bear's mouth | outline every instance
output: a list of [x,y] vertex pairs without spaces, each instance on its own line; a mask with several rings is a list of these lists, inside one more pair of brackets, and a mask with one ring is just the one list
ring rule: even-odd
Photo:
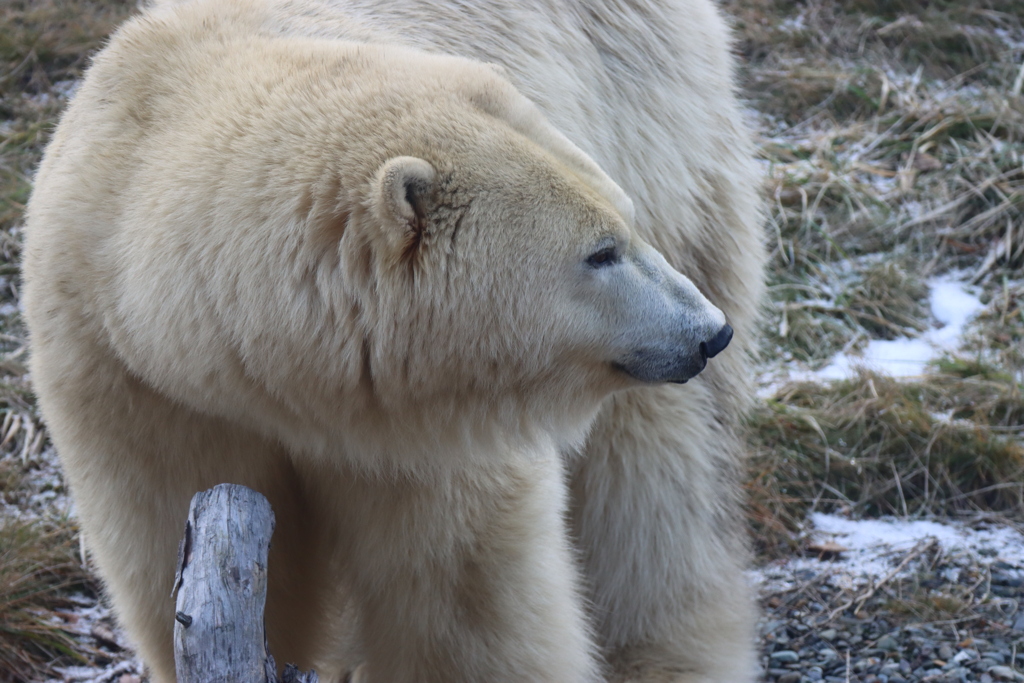
[[707,353],[703,348],[692,354],[682,354],[650,349],[643,349],[634,352],[627,358],[612,364],[620,371],[641,382],[653,384],[658,383],[684,384],[697,375],[707,366]]
[[728,346],[733,336],[733,329],[727,323],[711,338],[696,345],[696,349],[689,353],[680,353],[678,348],[667,349],[650,347],[637,350],[624,359],[614,363],[613,366],[637,380],[647,383],[663,383],[684,384],[704,370],[707,365],[708,359],[716,356]]

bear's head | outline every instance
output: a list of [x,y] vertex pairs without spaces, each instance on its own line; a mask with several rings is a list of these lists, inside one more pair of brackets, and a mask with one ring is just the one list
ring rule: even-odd
[[499,405],[503,396],[517,396],[541,410],[574,412],[572,406],[594,408],[611,391],[644,383],[687,382],[729,343],[732,332],[721,312],[635,232],[631,200],[595,163],[549,124],[537,109],[497,74],[480,67],[472,75],[452,79],[463,85],[435,94],[428,104],[417,104],[413,122],[387,136],[403,140],[390,146],[398,152],[381,160],[364,192],[362,217],[351,222],[348,272],[362,274],[361,288],[373,309],[365,335],[373,340],[375,381],[407,399],[411,394],[440,405],[446,396],[459,396],[488,405]]

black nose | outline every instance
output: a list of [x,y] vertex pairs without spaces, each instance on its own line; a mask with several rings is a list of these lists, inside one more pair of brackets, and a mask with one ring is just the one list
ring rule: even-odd
[[701,354],[708,358],[714,357],[726,348],[730,342],[733,336],[733,330],[730,325],[726,324],[713,338],[706,342],[700,344]]

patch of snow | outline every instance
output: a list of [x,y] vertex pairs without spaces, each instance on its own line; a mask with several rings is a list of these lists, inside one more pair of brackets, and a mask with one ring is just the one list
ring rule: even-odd
[[70,79],[68,80],[62,80],[54,83],[53,90],[57,95],[65,99],[69,100],[74,97],[82,81],[75,79]]
[[131,676],[142,677],[144,673],[143,664],[137,659],[129,659],[114,663],[102,668],[97,668],[85,666],[67,667],[57,667],[56,669],[62,678],[51,679],[45,683],[111,683],[121,680],[121,676]]
[[22,458],[18,453],[10,453],[0,459],[12,461],[10,466],[21,468],[20,495],[9,501],[0,496],[0,523],[7,519],[15,519],[23,522],[41,520],[56,520],[65,519],[73,514],[73,507],[65,485],[55,450],[49,446],[33,459]]
[[910,220],[916,219],[925,214],[924,207],[921,202],[914,200],[905,200],[899,204],[900,211]]
[[1018,32],[1012,32],[1004,28],[997,27],[991,31],[998,36],[1009,49],[1018,52],[1024,52],[1024,37]]
[[879,569],[873,562],[880,549],[897,551],[910,550],[922,540],[933,537],[947,552],[962,551],[980,556],[979,551],[985,550],[984,564],[993,561],[993,551],[1006,563],[1018,565],[1024,564],[1024,536],[1012,528],[1006,527],[975,528],[953,522],[925,520],[904,520],[892,518],[853,520],[832,514],[812,513],[809,518],[819,537],[831,540],[849,549],[850,566],[866,572]]
[[883,198],[899,188],[899,179],[895,176],[883,176],[875,174],[864,174],[868,182],[879,195],[879,198]]
[[[859,586],[887,576],[920,544],[933,540],[950,560],[949,571],[959,571],[955,566],[971,563],[987,565],[1000,561],[1018,569],[1008,571],[1024,579],[1024,535],[1012,528],[997,525],[975,527],[955,521],[907,520],[891,518],[852,520],[834,514],[812,513],[808,518],[808,528],[805,532],[814,542],[834,544],[843,548],[837,559],[824,560],[813,557],[793,557],[774,562],[753,572],[753,580],[762,590],[771,591],[785,590],[797,584],[800,576],[830,572],[829,583],[844,588]],[[917,570],[921,557],[904,565],[897,576],[908,575]]]
[[778,24],[778,28],[782,31],[791,33],[795,33],[803,31],[807,29],[805,14],[805,12],[802,12],[794,17],[789,17],[785,18]]
[[53,104],[64,105],[73,97],[80,85],[80,81],[76,80],[63,80],[55,83],[49,91],[41,93],[26,96],[28,100],[37,106],[43,107]]
[[93,597],[82,594],[68,596],[75,607],[52,614],[51,619],[56,620],[64,631],[76,635],[83,641],[102,648],[101,660],[108,660],[104,665],[86,665],[62,667],[53,667],[52,672],[58,674],[59,678],[50,678],[44,683],[126,683],[146,680],[144,664],[136,657],[128,646],[125,634],[116,626],[110,609]]
[[44,107],[60,101],[59,95],[51,92],[45,92],[29,95],[24,95],[23,97],[37,107]]
[[922,338],[913,339],[902,338],[894,340],[871,340],[858,356],[843,354],[836,357],[831,363],[814,374],[819,379],[831,380],[846,379],[855,375],[858,368],[862,367],[868,369],[895,377],[906,377],[924,374],[927,363],[934,355],[934,349],[928,341]]
[[959,280],[953,275],[945,275],[931,279],[928,283],[930,290],[929,299],[932,315],[941,327],[929,330],[916,338],[901,338],[893,340],[871,340],[859,355],[849,352],[839,354],[830,363],[820,370],[809,374],[808,379],[831,380],[852,378],[860,367],[899,378],[917,376],[925,373],[927,364],[947,352],[955,350],[959,346],[966,324],[984,308],[976,289]]
[[933,315],[944,327],[932,336],[937,340],[948,345],[957,343],[967,322],[985,308],[978,298],[976,289],[965,285],[949,276],[944,276],[930,281],[930,303]]

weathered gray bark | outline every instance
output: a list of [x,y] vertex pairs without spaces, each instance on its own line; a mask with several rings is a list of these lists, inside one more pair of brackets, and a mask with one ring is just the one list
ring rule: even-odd
[[[274,515],[268,501],[260,494],[240,485],[222,484],[193,496],[181,545],[174,591],[176,610],[174,634],[175,658],[178,683],[278,683],[275,662],[267,650],[264,626],[264,612],[267,584],[267,558],[274,525]],[[289,664],[281,678],[282,683],[317,683],[315,672],[302,673]]]

